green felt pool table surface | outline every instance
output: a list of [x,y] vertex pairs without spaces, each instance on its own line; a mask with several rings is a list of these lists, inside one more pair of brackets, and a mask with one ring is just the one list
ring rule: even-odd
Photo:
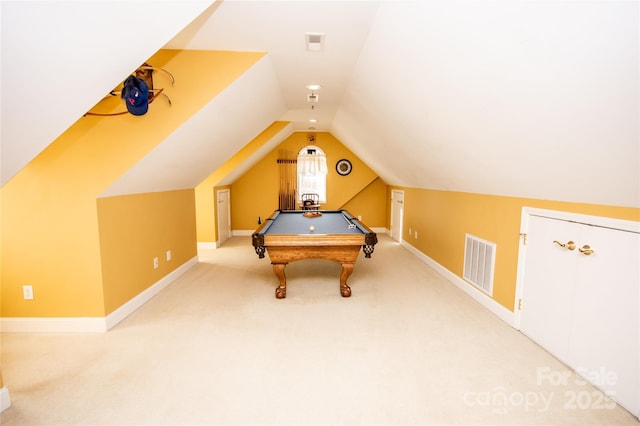
[[[311,234],[310,226],[315,227],[313,234],[365,234],[372,231],[364,228],[360,222],[345,211],[339,211],[319,211],[320,215],[316,217],[305,217],[303,211],[279,211],[267,220],[267,225],[264,229],[264,234]],[[314,211],[306,211],[312,214]]]

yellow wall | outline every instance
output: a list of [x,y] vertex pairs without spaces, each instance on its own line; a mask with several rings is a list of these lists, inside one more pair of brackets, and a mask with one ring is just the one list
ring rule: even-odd
[[279,133],[285,127],[289,124],[288,122],[276,121],[240,150],[196,187],[195,191],[196,201],[197,242],[213,242],[217,241],[217,230],[216,209],[217,203],[215,191],[222,188],[215,188],[217,184],[246,160],[255,152]]
[[[640,221],[640,209],[498,196],[423,189],[392,187],[405,190],[403,230],[403,239],[461,278],[463,273],[465,233],[469,233],[497,244],[493,299],[513,312],[514,304],[522,207],[530,207],[621,219]],[[409,228],[418,232],[418,240],[408,233]]]
[[[370,227],[384,226],[386,206],[384,202],[386,190],[380,183],[372,184],[377,178],[376,174],[332,135],[327,132],[316,132],[314,143],[326,153],[328,170],[327,181],[327,203],[322,205],[322,209],[340,209],[350,202],[353,207],[360,209],[365,206],[369,208],[369,212],[350,212],[355,215],[362,214],[364,223]],[[231,225],[233,230],[251,230],[257,228],[258,217],[264,218],[269,217],[278,206],[279,172],[277,161],[280,150],[288,151],[291,158],[295,157],[300,150],[309,144],[307,138],[308,134],[304,132],[294,132],[283,142],[232,184],[231,188]],[[335,171],[336,162],[344,158],[349,159],[354,167],[349,176],[340,176]],[[364,200],[353,199],[363,196]],[[366,220],[369,216],[373,221]],[[373,222],[374,217],[379,222]]]
[[[171,108],[161,97],[152,103],[148,113],[141,117],[126,114],[112,117],[89,116],[81,118],[6,184],[2,188],[2,264],[1,313],[3,317],[104,317],[129,290],[111,287],[103,291],[100,238],[96,198],[145,155],[261,58],[265,53],[246,52],[176,51],[164,49],[148,60],[151,65],[169,70],[177,80],[174,88],[160,72],[154,78],[156,87],[162,87],[173,102]],[[98,104],[92,111],[101,112],[124,108],[120,101],[111,106],[112,99]],[[23,301],[22,285],[33,285],[34,300]],[[171,210],[171,206],[150,204],[140,209]],[[117,220],[112,216],[102,216],[100,226],[109,228],[111,220]],[[146,258],[141,268],[149,264]]]
[[[108,178],[109,172],[105,170],[110,159],[104,143],[91,143],[92,123],[81,120],[48,148],[2,188],[3,205],[2,214],[2,317],[81,316],[101,316],[104,312],[101,284],[101,274],[96,211],[95,206],[96,186],[105,184],[103,177]],[[23,301],[22,285],[32,285],[35,300]],[[107,156],[103,165],[98,164],[97,159],[103,154]]]
[[366,187],[355,197],[342,206],[341,208],[346,210],[356,217],[361,216],[363,223],[370,227],[389,228],[385,225],[387,222],[386,196],[387,190],[387,186],[379,177]]
[[[110,313],[140,293],[160,279],[197,255],[195,239],[195,207],[193,190],[182,190],[104,198],[99,199],[97,204],[99,227],[103,288],[106,314]],[[158,268],[154,270],[153,263],[154,256],[158,258]],[[171,250],[171,260],[167,261],[166,251]]]

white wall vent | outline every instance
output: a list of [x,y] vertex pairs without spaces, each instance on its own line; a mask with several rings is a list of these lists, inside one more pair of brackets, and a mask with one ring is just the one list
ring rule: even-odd
[[305,42],[307,51],[316,52],[321,52],[323,49],[324,39],[325,33],[305,33]]
[[464,258],[464,265],[463,278],[479,288],[488,294],[492,296],[493,288],[496,247],[495,243],[489,242],[472,235],[466,233],[466,240]]

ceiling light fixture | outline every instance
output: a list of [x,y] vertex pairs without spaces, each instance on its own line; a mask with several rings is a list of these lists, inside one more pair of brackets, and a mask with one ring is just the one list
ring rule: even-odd
[[317,123],[318,121],[317,119],[313,118],[308,120],[310,121],[309,122],[313,123]]
[[314,92],[320,89],[322,87],[318,84],[309,84],[305,87],[313,92],[309,93],[311,94],[307,94],[307,102],[312,102],[317,103],[319,100],[319,96]]

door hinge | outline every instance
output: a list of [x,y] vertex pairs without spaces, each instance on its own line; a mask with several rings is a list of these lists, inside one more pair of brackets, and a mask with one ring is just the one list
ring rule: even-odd
[[527,234],[525,233],[520,233],[520,236],[524,237],[523,238],[523,244],[526,245],[527,243]]
[[518,310],[522,310],[522,300],[520,297],[518,304]]

